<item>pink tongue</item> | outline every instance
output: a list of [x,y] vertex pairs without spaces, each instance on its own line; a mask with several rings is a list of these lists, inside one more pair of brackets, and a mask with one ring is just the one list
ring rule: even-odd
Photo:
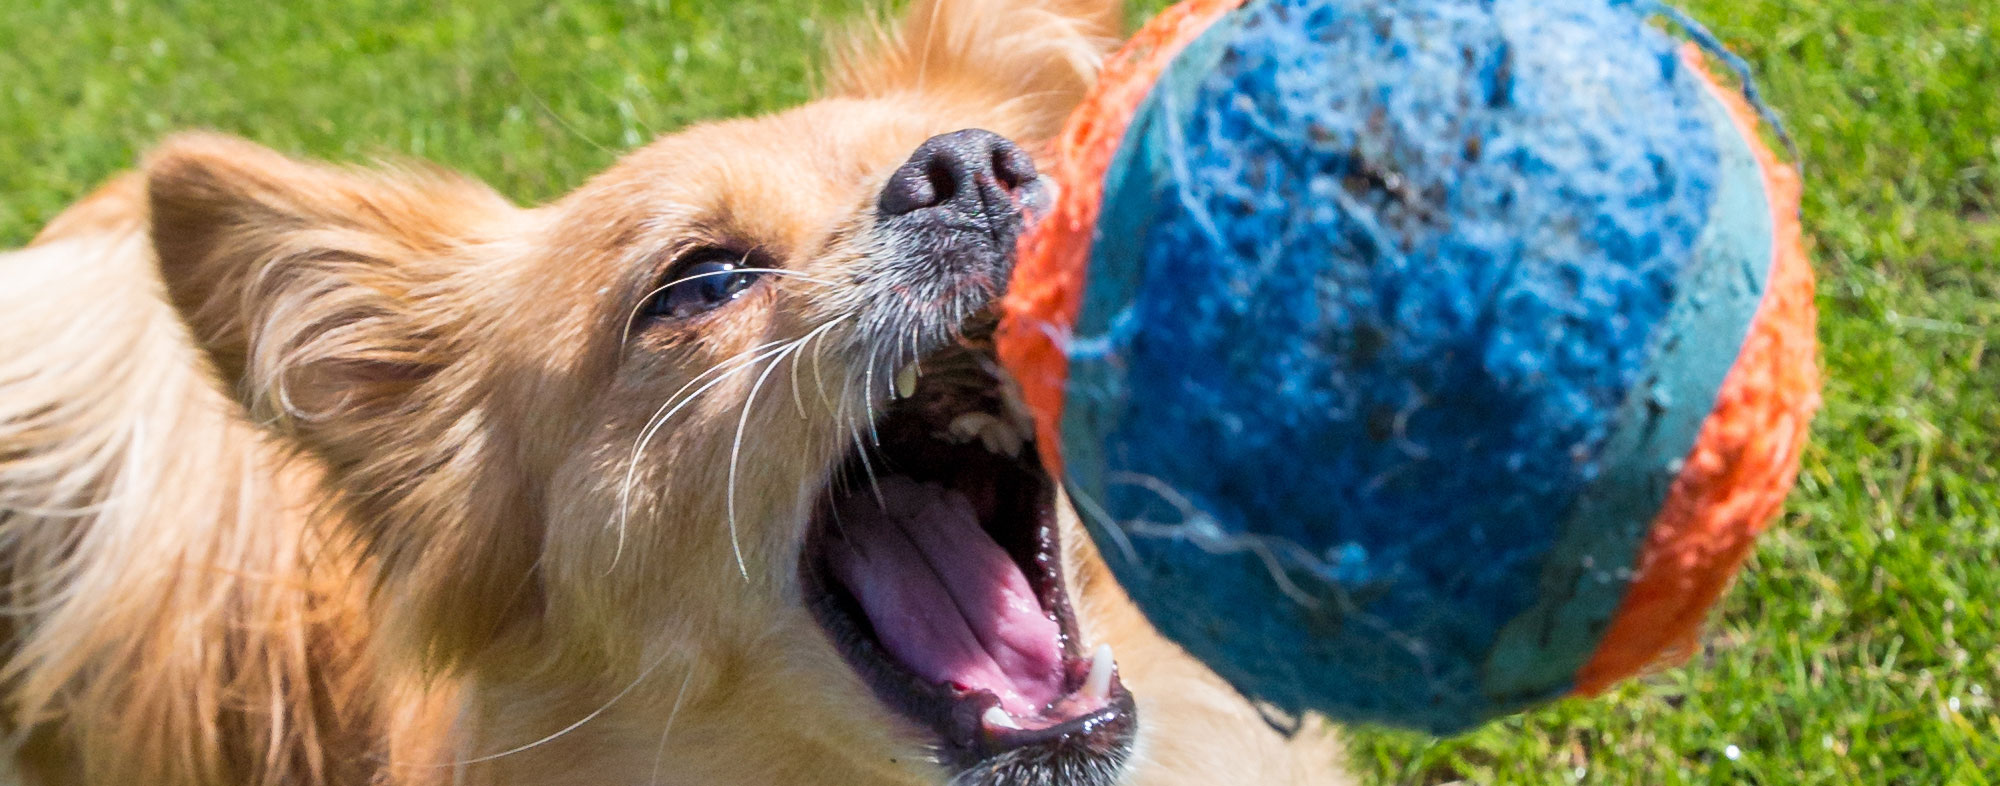
[[918,675],[934,682],[995,693],[1010,716],[1034,717],[1061,695],[1060,627],[1044,612],[1026,578],[1007,553],[981,528],[971,503],[957,491],[896,476],[880,481],[881,505],[868,488],[850,496],[839,505],[829,561],[836,578],[856,597],[886,650]]

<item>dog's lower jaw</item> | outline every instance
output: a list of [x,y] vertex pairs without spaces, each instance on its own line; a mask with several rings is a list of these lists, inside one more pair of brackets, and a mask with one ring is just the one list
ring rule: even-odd
[[[1275,786],[1332,786],[1348,782],[1339,774],[1336,741],[1318,724],[1290,740],[1281,736],[1217,677],[1156,633],[1118,588],[1066,503],[1059,507],[1066,545],[1066,570],[1081,629],[1089,640],[1110,643],[1119,654],[1119,671],[1138,703],[1136,746],[1120,767],[1067,773],[1061,780],[1020,780],[1022,771],[1003,756],[959,772],[941,765],[925,732],[878,701],[800,609],[723,650],[658,661],[638,685],[621,695],[628,684],[570,683],[529,675],[487,681],[464,695],[458,760],[487,759],[458,768],[461,782],[475,786],[645,784],[664,786],[1007,786],[1187,786],[1242,783]],[[557,722],[581,722],[565,733]]]

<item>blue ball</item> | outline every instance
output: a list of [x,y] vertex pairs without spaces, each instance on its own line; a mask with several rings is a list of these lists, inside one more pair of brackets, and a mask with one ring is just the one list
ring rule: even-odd
[[[1641,388],[1727,173],[1717,144],[1716,108],[1669,38],[1625,3],[1587,0],[1253,0],[1190,43],[1147,96],[1109,168],[1083,298],[1069,343],[1061,445],[1068,489],[1115,573],[1158,627],[1241,689],[1282,711],[1330,710],[1341,716],[1451,732],[1568,692],[1562,679],[1495,680],[1489,656],[1505,627],[1542,598],[1545,562],[1607,458],[1632,392]],[[1750,317],[1724,313],[1715,330],[1725,351],[1706,367],[1719,385]],[[1685,451],[1707,407],[1702,402],[1662,421],[1665,445]]]

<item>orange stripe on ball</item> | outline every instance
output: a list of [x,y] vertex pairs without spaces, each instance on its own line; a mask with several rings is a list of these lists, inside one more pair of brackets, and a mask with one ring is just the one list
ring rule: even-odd
[[1050,215],[1020,242],[1016,268],[1002,306],[1002,321],[996,333],[997,353],[1020,386],[1023,398],[1035,418],[1039,449],[1046,470],[1059,477],[1062,469],[1059,432],[1068,367],[1065,346],[1080,305],[1096,221],[1101,204],[1104,175],[1140,105],[1174,57],[1224,14],[1242,4],[1243,0],[1186,0],[1154,17],[1105,63],[1097,84],[1076,110],[1056,143],[1049,172],[1062,190]]
[[1757,156],[1763,173],[1773,219],[1772,271],[1767,290],[1735,364],[1724,381],[1718,399],[1650,531],[1635,565],[1636,573],[1607,632],[1588,663],[1575,675],[1576,692],[1589,696],[1655,663],[1679,663],[1694,652],[1702,621],[1747,556],[1757,534],[1777,515],[1795,478],[1810,420],[1819,403],[1820,378],[1818,369],[1813,274],[1803,249],[1799,219],[1800,178],[1761,142],[1755,113],[1737,92],[1719,85],[1703,66],[1699,50],[1689,46],[1684,56],[1726,108]]

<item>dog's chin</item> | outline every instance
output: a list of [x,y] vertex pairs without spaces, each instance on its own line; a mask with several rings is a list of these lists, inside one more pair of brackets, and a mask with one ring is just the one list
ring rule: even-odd
[[963,339],[922,357],[898,375],[897,392],[831,475],[815,506],[799,568],[805,602],[834,647],[877,698],[904,722],[901,731],[930,748],[959,784],[1054,784],[1081,786],[1115,783],[1130,756],[1137,722],[1133,699],[1120,681],[1110,647],[1082,640],[1063,572],[1054,483],[1037,459],[1031,423],[999,374],[981,325],[992,321],[982,315]]

